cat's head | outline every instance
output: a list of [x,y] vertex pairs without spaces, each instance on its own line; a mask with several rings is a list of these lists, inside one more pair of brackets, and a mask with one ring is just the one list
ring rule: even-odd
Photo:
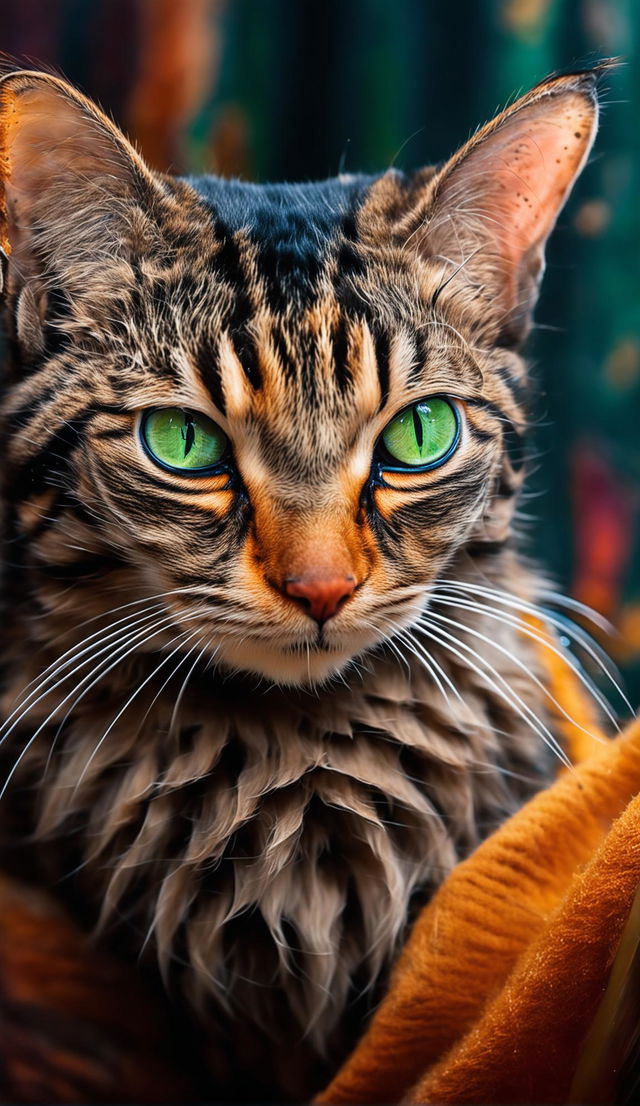
[[377,177],[342,177],[320,184],[258,186],[209,178],[178,180],[154,175],[105,115],[65,83],[50,75],[22,72],[5,77],[0,87],[3,134],[5,296],[15,364],[5,393],[5,493],[35,569],[48,583],[65,578],[63,602],[70,611],[69,579],[88,580],[109,606],[159,595],[169,619],[143,647],[170,639],[228,666],[291,684],[321,681],[417,619],[433,582],[459,557],[499,549],[506,540],[522,470],[514,459],[524,428],[520,347],[529,327],[548,235],[592,144],[597,114],[593,72],[550,78],[483,128],[442,168],[407,175],[391,170]]

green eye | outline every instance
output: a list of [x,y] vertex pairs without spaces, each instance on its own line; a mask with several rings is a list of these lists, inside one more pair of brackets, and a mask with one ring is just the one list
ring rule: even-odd
[[197,473],[215,466],[224,456],[228,443],[225,433],[209,418],[199,413],[177,408],[148,410],[144,415],[141,426],[141,438],[146,451],[156,463],[167,469],[192,473]]
[[388,458],[393,463],[385,467],[405,469],[430,467],[441,463],[451,455],[458,443],[460,428],[459,416],[456,409],[447,399],[434,397],[408,407],[389,423],[382,435],[382,442]]

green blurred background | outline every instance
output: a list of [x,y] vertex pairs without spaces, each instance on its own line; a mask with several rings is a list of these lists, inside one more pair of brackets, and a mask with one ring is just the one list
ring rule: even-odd
[[560,221],[549,252],[547,274],[530,351],[536,385],[532,403],[534,458],[521,522],[524,544],[549,570],[563,589],[609,616],[620,632],[607,646],[625,672],[632,700],[640,700],[640,441],[640,71],[639,66],[640,4],[627,0],[201,0],[0,0],[0,47],[14,58],[55,67],[103,105],[136,141],[154,167],[176,171],[212,171],[259,180],[318,178],[344,171],[408,168],[443,159],[477,126],[516,95],[553,70],[617,54],[626,62],[604,80],[604,119],[596,151]]

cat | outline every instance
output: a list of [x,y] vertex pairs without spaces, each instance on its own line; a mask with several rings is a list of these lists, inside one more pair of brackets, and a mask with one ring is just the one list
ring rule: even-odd
[[152,172],[108,117],[62,79],[49,74],[15,70],[1,79],[4,314],[10,353],[3,376],[4,475],[2,813],[6,861],[48,884],[121,955],[158,972],[201,1038],[222,1097],[303,1098],[319,1087],[361,1033],[413,916],[454,865],[552,775],[563,752],[556,709],[547,692],[536,612],[544,582],[518,552],[512,521],[524,475],[527,381],[521,351],[531,324],[547,238],[592,145],[597,122],[597,71],[550,77],[498,115],[442,166],[301,184],[263,185],[206,177],[177,179]]

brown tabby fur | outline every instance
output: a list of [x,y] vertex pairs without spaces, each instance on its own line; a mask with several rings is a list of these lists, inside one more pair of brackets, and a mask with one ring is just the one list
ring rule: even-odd
[[[551,759],[539,731],[551,719],[531,629],[517,614],[537,599],[538,581],[512,548],[511,521],[524,470],[516,457],[525,428],[525,368],[518,351],[527,331],[546,237],[590,146],[596,112],[591,73],[545,82],[483,130],[443,169],[278,188],[171,179],[150,173],[105,116],[58,78],[14,72],[3,83],[7,327],[14,354],[4,384],[4,709],[5,840],[10,851],[21,840],[36,878],[55,878],[80,915],[126,954],[157,962],[172,995],[182,995],[206,1036],[221,1094],[301,1096],[319,1084],[360,1031],[414,911],[459,859],[549,777]],[[445,465],[427,473],[370,475],[372,450],[384,426],[406,405],[433,393],[455,396],[464,412],[462,445]],[[177,405],[205,412],[223,427],[234,446],[235,473],[184,479],[153,466],[136,439],[140,410]],[[322,629],[279,590],[278,582],[309,567],[356,575],[356,594]],[[483,587],[498,589],[516,608],[498,608]]]

